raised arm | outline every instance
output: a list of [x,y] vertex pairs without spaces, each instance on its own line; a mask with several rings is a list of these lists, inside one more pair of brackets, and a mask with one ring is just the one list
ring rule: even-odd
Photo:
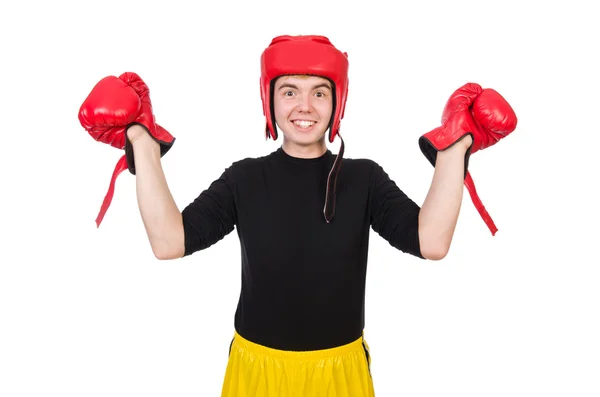
[[463,187],[465,164],[465,154],[472,142],[471,135],[467,135],[446,150],[438,152],[433,176],[430,188],[421,208],[419,216],[419,237],[422,254],[425,258],[433,260],[441,260],[446,256],[450,248],[459,214],[463,197]]
[[181,257],[212,245],[233,230],[236,219],[232,183],[226,172],[182,211],[178,209],[169,189],[161,164],[161,159],[171,148],[175,139],[168,131],[155,122],[148,87],[136,73],[127,72],[117,76],[107,76],[96,84],[81,106],[78,117],[82,125],[94,139],[120,149],[125,149],[125,155],[120,159],[115,168],[109,189],[96,221],[99,226],[111,202],[116,178],[121,172],[127,169],[136,176],[136,193],[140,212],[154,255],[159,259],[172,259]]
[[180,258],[184,255],[185,247],[184,241],[185,239],[182,215],[175,202],[169,189],[164,172],[161,165],[160,145],[141,127],[136,125],[129,128],[127,134],[133,147],[136,173],[136,192],[138,205],[144,226],[154,255],[160,260]]
[[445,257],[450,248],[463,196],[463,184],[466,185],[477,209],[493,234],[497,231],[494,223],[477,196],[468,168],[470,155],[495,144],[508,135],[516,128],[517,118],[512,108],[500,94],[492,89],[484,89],[476,83],[467,83],[455,91],[447,101],[442,117],[442,125],[421,136],[419,140],[419,146],[425,156],[435,168],[434,174],[430,190],[422,207],[419,221],[421,245],[431,258],[440,259]]

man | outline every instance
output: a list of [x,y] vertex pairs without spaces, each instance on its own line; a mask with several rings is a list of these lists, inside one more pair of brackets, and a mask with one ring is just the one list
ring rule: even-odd
[[[374,396],[368,346],[363,338],[365,281],[370,227],[399,250],[423,259],[439,260],[445,257],[450,247],[462,199],[468,156],[493,140],[485,138],[503,128],[485,129],[505,117],[497,112],[508,108],[498,95],[479,103],[479,123],[468,108],[483,94],[478,85],[466,85],[452,95],[445,110],[443,125],[420,138],[422,151],[435,167],[431,186],[422,207],[410,199],[375,161],[362,159],[343,159],[344,141],[337,156],[327,149],[326,138],[332,143],[339,134],[348,92],[348,56],[338,50],[323,36],[281,36],[274,39],[261,57],[261,92],[267,136],[276,139],[283,132],[283,145],[266,156],[236,161],[180,213],[171,195],[161,165],[161,158],[173,144],[174,138],[154,121],[147,86],[133,72],[99,82],[82,106],[79,120],[97,139],[114,143],[105,135],[122,136],[114,146],[124,145],[126,153],[117,171],[127,168],[135,174],[139,209],[155,256],[160,259],[176,259],[209,247],[237,228],[242,250],[242,288],[235,316],[235,330],[221,396]],[[108,116],[115,120],[109,128],[101,124]]]

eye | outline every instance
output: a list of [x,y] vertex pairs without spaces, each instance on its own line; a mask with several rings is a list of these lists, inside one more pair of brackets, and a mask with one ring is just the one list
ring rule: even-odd
[[323,91],[319,91],[315,94],[319,97],[325,97],[326,95]]
[[284,91],[284,96],[292,96],[293,94],[294,93],[290,90],[285,92]]

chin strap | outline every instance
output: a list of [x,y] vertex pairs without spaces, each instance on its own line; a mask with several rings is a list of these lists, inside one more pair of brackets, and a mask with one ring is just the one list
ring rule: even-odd
[[325,203],[323,212],[326,222],[330,223],[333,218],[335,212],[336,196],[336,186],[344,152],[344,142],[341,136],[338,131],[337,137],[339,136],[341,143],[340,149],[338,154],[330,171],[328,176],[326,194],[325,199]]
[[123,155],[119,160],[116,165],[111,178],[108,190],[103,201],[100,211],[96,219],[96,224],[98,228],[104,217],[104,216],[110,205],[114,194],[114,190],[117,177],[125,170],[128,169],[126,155]]
[[472,201],[480,215],[490,230],[493,236],[498,230],[491,217],[485,208],[478,195],[472,178],[469,171],[467,172],[464,183],[470,195]]

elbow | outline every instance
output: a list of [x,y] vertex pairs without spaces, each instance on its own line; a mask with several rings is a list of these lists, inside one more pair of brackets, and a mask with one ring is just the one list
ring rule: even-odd
[[165,228],[165,233],[159,236],[151,236],[155,238],[149,238],[154,256],[159,260],[170,260],[183,257],[185,253],[185,235],[182,223],[178,222],[175,226],[169,228]]
[[163,261],[164,260],[170,260],[177,259],[183,257],[183,252],[177,251],[166,251],[153,250],[154,255],[156,259]]
[[152,245],[152,250],[154,255],[156,259],[161,260],[171,260],[183,257],[185,253],[184,245],[177,244],[176,246],[171,246],[166,244],[164,245]]
[[163,261],[164,260],[168,260],[172,259],[170,255],[166,252],[160,251],[153,249],[153,253],[156,259]]
[[449,252],[452,240],[452,233],[444,230],[440,231],[440,227],[436,225],[429,225],[419,224],[418,239],[419,237],[419,247],[423,258],[434,261],[439,261],[445,258]]
[[449,247],[444,246],[441,245],[437,246],[428,247],[430,246],[421,247],[421,254],[425,259],[435,261],[439,261],[445,258],[449,251]]
[[451,240],[445,239],[438,236],[433,237],[429,238],[426,236],[421,235],[419,245],[422,257],[428,260],[437,261],[444,259],[447,255],[449,253]]

